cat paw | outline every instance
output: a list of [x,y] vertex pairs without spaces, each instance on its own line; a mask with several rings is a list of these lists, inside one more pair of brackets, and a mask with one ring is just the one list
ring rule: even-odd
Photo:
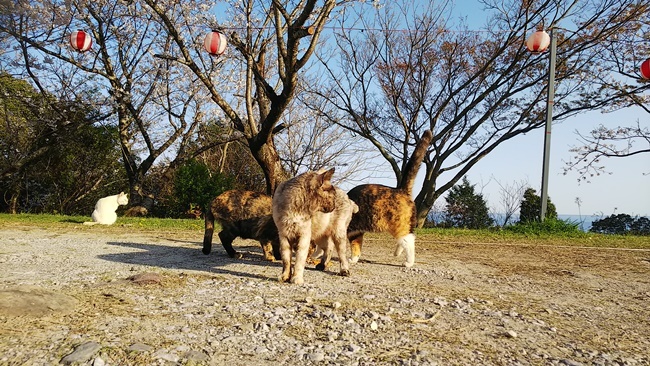
[[241,259],[243,258],[243,254],[239,252],[234,252],[232,253],[228,253],[229,257],[232,258],[237,259]]
[[414,262],[404,262],[403,265],[404,267],[409,268],[410,268],[414,266]]
[[291,283],[298,285],[302,285],[304,284],[304,280],[303,277],[296,277],[298,276],[291,278]]
[[349,259],[350,264],[351,263],[357,263],[359,261],[360,257],[361,256],[354,256]]
[[324,263],[320,262],[322,263],[318,263],[315,268],[318,270],[323,271],[324,271],[326,267]]
[[339,272],[339,276],[345,277],[349,277],[350,275],[350,274],[349,270],[342,270]]

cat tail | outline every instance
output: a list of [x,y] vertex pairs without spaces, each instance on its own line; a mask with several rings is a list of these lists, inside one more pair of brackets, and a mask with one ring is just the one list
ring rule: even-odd
[[433,137],[431,130],[426,130],[416,144],[416,146],[402,174],[402,178],[398,185],[398,188],[402,189],[411,197],[414,183],[421,164]]
[[206,210],[205,215],[205,229],[202,252],[206,255],[210,254],[212,246],[213,235],[214,231],[214,223],[215,219],[211,207]]

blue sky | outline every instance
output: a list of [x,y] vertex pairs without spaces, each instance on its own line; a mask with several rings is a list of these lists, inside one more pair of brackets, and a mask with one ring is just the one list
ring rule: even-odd
[[[632,126],[638,121],[644,126],[650,126],[650,114],[640,109],[628,110],[605,114],[597,112],[579,115],[552,125],[549,177],[549,197],[556,207],[559,214],[567,215],[598,216],[616,213],[626,213],[631,215],[650,216],[650,155],[646,154],[632,157],[604,159],[604,163],[611,175],[607,174],[592,178],[590,183],[578,183],[578,174],[573,172],[563,175],[563,168],[574,154],[569,151],[572,147],[580,144],[576,130],[585,136],[600,123],[607,127]],[[492,212],[501,212],[501,185],[512,185],[516,182],[525,181],[540,194],[541,186],[544,130],[540,129],[524,136],[519,136],[503,144],[476,165],[467,175],[468,179],[485,198]],[[479,29],[486,19],[487,15],[482,9],[482,5],[476,0],[457,1],[454,12],[460,17],[467,17],[467,23]],[[376,182],[395,187],[394,178],[380,179]],[[421,184],[415,182],[414,195],[419,191]],[[435,206],[443,207],[446,200],[440,199]],[[582,202],[579,208],[576,202],[578,196]],[[392,176],[379,173],[378,176]]]
[[[585,135],[600,123],[608,127],[623,125],[631,126],[638,120],[645,126],[650,126],[650,116],[644,111],[624,111],[619,113],[605,114],[595,112],[574,117],[552,126],[549,175],[549,196],[560,214],[578,214],[579,208],[575,201],[578,196],[582,201],[580,211],[582,215],[625,213],[632,215],[650,216],[650,158],[649,154],[623,158],[612,158],[604,160],[607,170],[612,173],[591,178],[591,183],[578,183],[578,174],[570,172],[563,176],[564,162],[570,160],[573,154],[568,150],[573,146],[580,144],[574,131],[579,131]],[[497,208],[500,203],[500,186],[490,177],[497,176],[502,185],[526,180],[539,194],[541,187],[544,130],[540,130],[513,139],[500,147],[480,162],[468,173],[468,178],[484,196],[491,206]]]
[[[607,174],[592,178],[590,183],[578,183],[578,174],[570,172],[563,176],[564,162],[569,161],[574,154],[569,151],[572,146],[580,145],[575,130],[586,136],[599,124],[612,128],[619,126],[634,126],[638,120],[642,126],[650,126],[650,114],[638,108],[611,113],[592,112],[573,117],[552,126],[549,175],[549,197],[556,207],[559,214],[578,214],[579,208],[575,201],[578,196],[581,200],[580,214],[584,215],[622,213],[633,215],[650,216],[650,154],[645,154],[624,158],[610,158],[603,161],[611,175]],[[468,175],[469,182],[477,184],[476,188],[483,193],[490,206],[497,208],[500,204],[500,186],[490,178],[496,175],[502,184],[511,184],[525,179],[540,194],[542,177],[542,161],[544,145],[544,131],[540,130],[516,138],[506,143],[477,164]],[[486,17],[479,2],[475,0],[457,1],[456,12],[462,16],[467,16],[468,24],[483,24]]]

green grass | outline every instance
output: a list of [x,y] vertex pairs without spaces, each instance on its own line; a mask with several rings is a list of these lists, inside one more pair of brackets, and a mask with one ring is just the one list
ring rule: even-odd
[[[416,230],[418,240],[428,240],[440,243],[489,243],[574,246],[623,248],[638,249],[650,249],[650,237],[646,236],[618,235],[610,235],[587,233],[576,231],[554,233],[531,230],[516,231],[510,230],[479,230],[436,228]],[[190,234],[194,236],[204,231],[204,221],[192,219],[134,218],[120,217],[114,225],[108,226],[101,225],[89,226],[81,225],[85,221],[90,221],[90,216],[72,216],[41,214],[22,214],[12,215],[0,213],[0,228],[23,227],[35,227],[62,230],[85,230],[115,232],[135,231],[140,232],[173,232],[181,235]],[[374,236],[379,234],[368,234]]]
[[419,240],[428,240],[446,243],[491,243],[570,246],[625,248],[634,249],[650,249],[650,236],[618,235],[609,235],[585,232],[555,233],[526,231],[496,230],[480,230],[437,228],[429,229],[418,229],[416,233]]
[[119,217],[114,225],[108,226],[101,225],[89,226],[80,225],[87,221],[91,221],[90,216],[72,216],[45,214],[19,214],[13,215],[0,213],[0,228],[15,226],[33,226],[47,228],[77,228],[81,227],[94,228],[100,227],[106,230],[124,231],[124,227],[145,231],[153,231],[157,230],[166,231],[191,231],[195,232],[204,230],[204,221],[193,219],[175,219],[153,218],[129,217]]

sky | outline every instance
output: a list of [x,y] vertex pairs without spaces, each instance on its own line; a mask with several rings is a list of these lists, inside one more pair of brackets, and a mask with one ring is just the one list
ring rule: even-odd
[[[588,137],[590,131],[600,124],[607,127],[634,126],[638,120],[642,126],[650,127],[650,115],[639,108],[611,113],[592,112],[572,117],[552,125],[551,134],[548,193],[550,200],[555,206],[559,215],[580,215],[598,218],[620,213],[650,217],[650,154],[642,154],[634,157],[604,159],[603,163],[610,174],[601,175],[590,179],[590,183],[578,182],[578,172],[568,172],[565,176],[563,167],[575,154],[570,152],[571,147],[580,145],[576,131]],[[544,130],[540,129],[524,135],[518,136],[504,143],[473,167],[467,175],[469,182],[475,185],[475,191],[482,194],[492,212],[499,213],[502,199],[500,184],[506,186],[525,181],[541,195],[544,142]],[[475,24],[477,30],[485,22],[486,16],[478,0],[465,0],[457,2],[455,11],[459,17],[466,17],[469,25]],[[376,183],[395,186],[394,178],[380,178]],[[414,195],[421,189],[421,180],[415,182]],[[446,200],[440,199],[435,205],[443,208]],[[581,200],[580,206],[576,202],[576,198]]]
[[[641,154],[633,157],[604,159],[603,163],[610,174],[590,178],[590,183],[578,182],[578,173],[572,172],[563,175],[565,163],[575,155],[569,151],[571,147],[581,145],[575,130],[586,136],[601,123],[606,127],[633,126],[638,120],[642,126],[650,127],[650,115],[638,107],[636,110],[628,110],[605,114],[598,112],[582,114],[551,125],[551,139],[548,192],[550,200],[556,207],[558,214],[571,215],[594,215],[598,216],[625,213],[634,216],[650,216],[650,154]],[[490,207],[499,208],[501,195],[499,185],[492,177],[497,176],[501,184],[511,184],[525,180],[540,194],[542,181],[544,142],[544,130],[539,130],[510,140],[491,153],[471,170],[467,176],[472,184],[476,183],[476,190],[482,192]],[[455,10],[461,16],[467,16],[468,24],[484,24],[486,16],[477,0],[463,0]],[[580,207],[575,203],[578,196],[581,201]],[[475,6],[467,6],[473,2]]]
[[[650,154],[621,158],[611,158],[602,160],[607,170],[612,173],[590,178],[590,183],[578,182],[578,174],[574,172],[563,173],[565,164],[574,154],[569,151],[572,146],[580,145],[576,130],[586,135],[595,127],[601,123],[607,127],[615,127],[621,125],[633,126],[638,119],[644,126],[650,126],[650,116],[645,112],[624,111],[619,113],[603,114],[596,112],[577,116],[553,125],[551,131],[551,139],[548,192],[550,200],[556,207],[558,214],[587,216],[594,215],[598,216],[625,213],[634,216],[650,216]],[[503,185],[511,185],[515,182],[526,181],[540,194],[542,178],[544,140],[544,130],[538,130],[523,136],[516,137],[505,143],[477,164],[467,175],[470,183],[476,184],[476,190],[482,193],[489,207],[499,208],[501,195],[499,185],[495,179]],[[575,203],[578,196],[581,201],[580,207]]]

